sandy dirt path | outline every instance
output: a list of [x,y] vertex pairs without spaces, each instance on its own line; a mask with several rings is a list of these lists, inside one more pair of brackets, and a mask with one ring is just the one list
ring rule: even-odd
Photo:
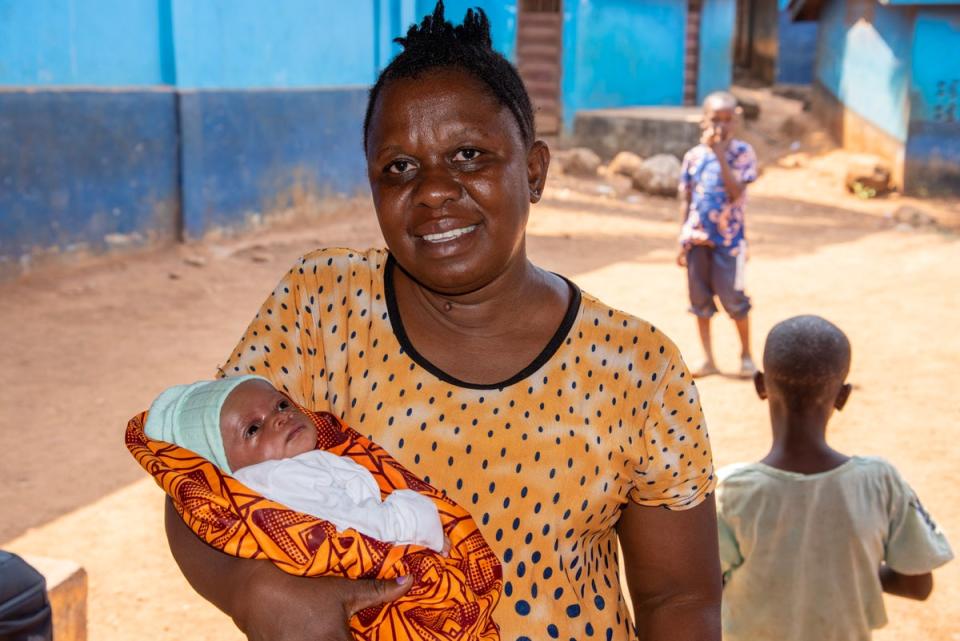
[[[287,265],[299,254],[318,245],[369,246],[381,242],[368,204],[345,204],[313,220],[309,228],[264,231],[243,238],[96,261],[90,265],[46,271],[0,286],[0,333],[3,337],[0,393],[0,546],[22,553],[74,559],[88,568],[91,641],[205,639],[229,641],[241,638],[229,621],[190,591],[167,551],[161,524],[162,496],[121,444],[125,422],[165,386],[211,376]],[[831,425],[832,440],[841,451],[889,457],[916,489],[933,515],[960,548],[960,493],[956,463],[960,456],[960,405],[954,392],[960,355],[960,237],[953,233],[899,229],[858,202],[830,205],[822,192],[804,202],[783,198],[774,171],[757,185],[749,214],[753,247],[748,286],[755,302],[753,343],[757,352],[770,325],[795,313],[818,313],[838,323],[850,335],[854,348],[852,401]],[[564,180],[553,182],[544,203],[534,209],[529,229],[531,257],[542,266],[563,273],[606,302],[654,322],[674,338],[693,366],[700,357],[693,320],[685,312],[685,274],[673,264],[677,203],[647,198],[605,199]],[[751,384],[728,377],[714,377],[700,383],[718,465],[759,458],[769,443],[765,406],[754,397]],[[936,591],[926,604],[888,597],[889,626],[875,638],[960,641],[960,562],[936,572]],[[715,328],[720,368],[733,372],[738,362],[733,326],[721,318]]]

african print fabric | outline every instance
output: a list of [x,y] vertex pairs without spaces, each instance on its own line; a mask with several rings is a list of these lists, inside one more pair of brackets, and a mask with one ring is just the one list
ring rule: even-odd
[[447,558],[420,546],[387,544],[351,530],[339,531],[329,522],[291,510],[256,494],[204,458],[177,446],[147,438],[143,431],[146,412],[131,419],[126,430],[126,446],[166,492],[189,527],[206,543],[225,553],[242,558],[268,560],[287,573],[302,576],[333,576],[357,579],[390,579],[411,574],[415,583],[403,597],[386,604],[361,610],[350,621],[350,630],[357,641],[498,641],[500,635],[491,615],[502,590],[502,567],[467,511],[401,466],[384,450],[325,412],[317,413],[301,408],[313,420],[318,432],[318,448],[349,458],[371,471],[383,495],[397,489],[411,489],[434,500],[451,547]]

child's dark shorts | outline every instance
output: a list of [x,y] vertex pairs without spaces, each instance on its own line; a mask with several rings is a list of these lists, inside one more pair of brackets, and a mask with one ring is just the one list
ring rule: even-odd
[[[687,255],[687,265],[690,311],[698,317],[709,318],[718,310],[713,297],[718,297],[724,309],[731,318],[737,320],[745,317],[751,308],[750,298],[742,290],[742,279],[743,260],[706,246],[692,246]],[[741,289],[736,289],[739,284]]]

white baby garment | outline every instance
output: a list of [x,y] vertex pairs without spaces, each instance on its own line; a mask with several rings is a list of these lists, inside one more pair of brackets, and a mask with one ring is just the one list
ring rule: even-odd
[[423,545],[441,553],[444,543],[444,536],[437,509],[432,500],[412,490],[394,490],[382,501],[378,485],[369,471],[350,459],[320,450],[313,450],[291,458],[265,461],[236,471],[233,475],[238,481],[267,498],[297,511],[329,521],[340,530],[352,528],[363,534],[387,543]]

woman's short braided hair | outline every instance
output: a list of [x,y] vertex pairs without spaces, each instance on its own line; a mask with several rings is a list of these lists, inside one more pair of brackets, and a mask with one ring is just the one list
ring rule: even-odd
[[419,25],[415,24],[408,29],[405,37],[399,37],[394,40],[404,48],[380,74],[369,95],[364,124],[364,147],[366,147],[372,113],[379,95],[385,85],[392,80],[414,78],[434,69],[449,68],[464,71],[486,85],[499,103],[510,109],[518,124],[524,143],[529,146],[535,139],[533,108],[523,82],[514,66],[503,56],[492,48],[489,19],[481,8],[469,9],[462,24],[455,26],[445,19],[443,0],[438,0],[433,13],[425,17]]

